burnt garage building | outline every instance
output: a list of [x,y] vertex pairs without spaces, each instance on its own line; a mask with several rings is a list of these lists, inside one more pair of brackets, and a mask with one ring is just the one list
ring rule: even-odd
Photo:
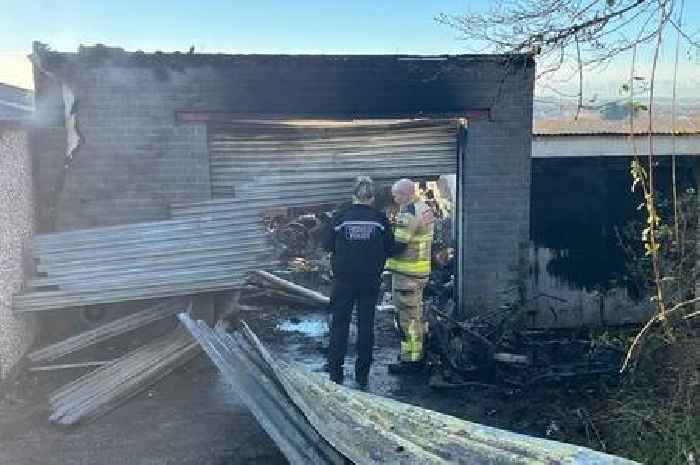
[[[100,226],[168,219],[171,204],[209,200],[224,202],[260,185],[271,195],[339,198],[352,174],[365,173],[385,179],[456,173],[458,181],[458,278],[462,305],[468,312],[512,300],[518,288],[514,284],[528,254],[530,198],[530,165],[533,93],[535,66],[531,56],[309,56],[134,53],[102,46],[81,47],[77,53],[54,52],[37,42],[32,57],[35,74],[37,124],[32,135],[39,232],[58,232]],[[332,145],[340,140],[346,145],[357,144],[354,158],[345,157]],[[272,148],[268,151],[249,150],[262,140]],[[299,178],[304,179],[304,188],[292,187]],[[296,154],[306,155],[291,159],[285,147]]]

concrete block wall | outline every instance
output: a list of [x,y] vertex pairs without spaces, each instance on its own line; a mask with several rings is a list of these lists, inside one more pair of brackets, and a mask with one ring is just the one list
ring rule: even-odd
[[26,131],[22,129],[0,127],[0,379],[5,378],[21,358],[33,341],[36,328],[32,319],[16,317],[12,311],[12,297],[20,288],[29,269],[30,259],[30,244],[34,226],[31,166]]
[[[300,56],[141,54],[102,47],[83,48],[77,53],[40,52],[34,59],[42,64],[37,71],[54,77],[45,87],[68,85],[74,94],[77,126],[81,139],[60,190],[54,229],[61,230],[165,218],[169,202],[202,200],[210,197],[206,128],[202,123],[182,122],[175,117],[178,111],[273,115],[361,117],[386,117],[391,115],[452,114],[474,110],[490,112],[490,118],[470,122],[462,191],[465,196],[465,285],[467,305],[491,306],[512,298],[503,294],[516,280],[518,263],[526,256],[529,225],[529,169],[534,63],[529,57],[514,57],[469,55],[428,60],[402,56]],[[56,185],[56,160],[39,165],[37,177],[48,184]]]
[[491,102],[491,119],[470,121],[468,125],[466,151],[464,155],[464,174],[461,187],[464,212],[464,289],[466,312],[471,313],[492,309],[501,304],[517,300],[522,283],[522,274],[526,271],[529,236],[531,172],[530,164],[534,67],[529,67],[507,76]]
[[[56,210],[48,230],[58,231],[168,218],[169,203],[203,200],[211,197],[206,130],[202,123],[179,124],[175,119],[175,112],[183,103],[177,84],[158,82],[147,69],[130,69],[128,73],[120,68],[90,68],[70,82],[50,82],[51,97],[63,83],[75,94],[76,129],[79,135],[79,147],[67,158],[64,144],[40,159],[39,177],[45,185],[56,187]],[[49,137],[60,130],[55,126],[43,129]],[[74,128],[63,126],[63,137]]]

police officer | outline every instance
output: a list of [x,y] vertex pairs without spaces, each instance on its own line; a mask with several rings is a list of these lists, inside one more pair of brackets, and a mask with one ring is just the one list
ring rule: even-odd
[[384,214],[372,207],[374,199],[374,188],[372,180],[366,176],[360,176],[355,179],[353,190],[353,203],[335,214],[330,222],[323,245],[326,250],[332,253],[331,262],[334,280],[330,300],[330,309],[332,313],[328,359],[328,366],[331,380],[342,385],[344,378],[343,366],[347,348],[349,326],[354,306],[357,306],[358,324],[357,359],[355,365],[355,379],[360,388],[367,389],[374,339],[374,314],[378,296],[381,276],[386,260],[393,248],[394,237],[389,222]]

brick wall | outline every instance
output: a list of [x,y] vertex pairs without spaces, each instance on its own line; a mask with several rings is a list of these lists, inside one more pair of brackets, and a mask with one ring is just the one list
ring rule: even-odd
[[467,311],[477,312],[517,298],[517,290],[521,283],[520,277],[526,266],[527,250],[529,237],[531,172],[530,165],[532,114],[533,69],[529,68],[520,73],[512,74],[502,83],[499,96],[494,99],[490,120],[477,120],[469,123],[461,189],[464,194],[464,289]]
[[28,267],[30,242],[33,230],[33,201],[31,171],[31,166],[25,130],[19,129],[9,129],[0,127],[0,379],[4,378],[23,355],[33,340],[35,329],[32,319],[16,318],[12,312],[12,296],[20,289]]
[[[60,80],[75,93],[77,122],[81,140],[62,182],[56,159],[39,159],[38,176],[46,185],[59,186],[53,229],[62,230],[162,218],[166,217],[169,202],[207,199],[210,194],[205,125],[177,121],[176,111],[191,111],[310,115],[372,116],[490,110],[490,120],[470,122],[465,162],[465,266],[467,301],[492,305],[507,298],[503,293],[512,283],[518,261],[526,252],[529,215],[529,166],[534,64],[525,57],[512,57],[513,61],[497,56],[458,56],[435,61],[392,56],[296,56],[133,54],[102,47],[82,48],[78,54],[38,52],[42,70],[54,76],[37,89],[38,107],[55,100]],[[46,125],[47,134],[60,125]],[[58,148],[50,156],[63,157]]]

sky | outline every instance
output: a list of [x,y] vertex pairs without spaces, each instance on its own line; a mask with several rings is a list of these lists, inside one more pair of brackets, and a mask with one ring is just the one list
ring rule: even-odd
[[[32,40],[38,40],[59,51],[76,51],[80,44],[91,45],[98,43],[133,50],[154,51],[186,51],[193,45],[198,53],[282,53],[297,54],[312,53],[335,54],[448,54],[473,53],[476,49],[458,38],[457,32],[434,21],[439,13],[457,14],[470,10],[486,10],[490,0],[353,0],[347,1],[291,0],[145,0],[122,1],[110,0],[0,0],[2,11],[0,18],[0,81],[31,88],[31,69],[25,56],[30,53]],[[628,63],[621,63],[594,75],[587,84],[593,90],[606,88],[606,81],[619,78],[623,69],[628,73]],[[682,62],[682,78],[691,91],[696,85],[700,88],[700,55],[697,60]],[[700,31],[700,0],[686,0],[689,25],[691,31]],[[673,62],[671,46],[664,48],[662,60]]]

